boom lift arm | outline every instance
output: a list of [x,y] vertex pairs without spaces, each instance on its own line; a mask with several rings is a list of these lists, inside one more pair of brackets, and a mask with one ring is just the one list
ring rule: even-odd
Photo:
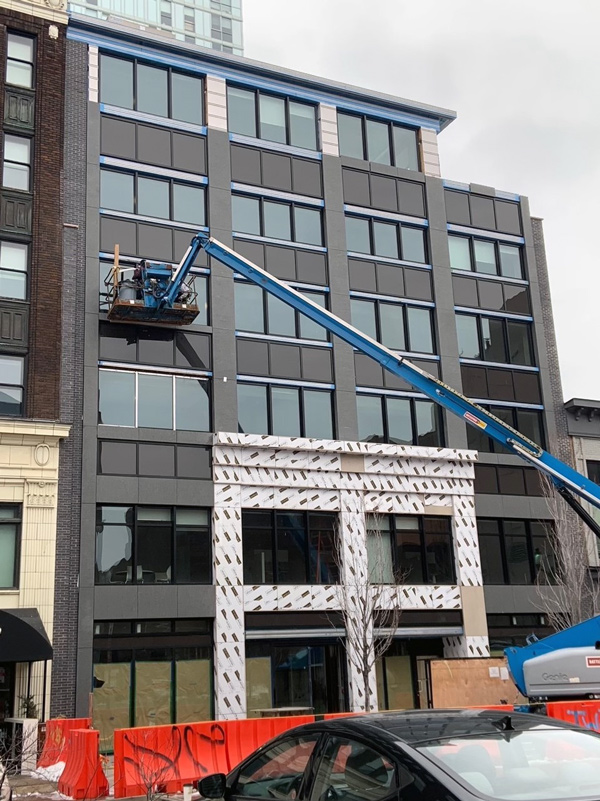
[[405,380],[417,390],[479,430],[548,476],[568,503],[600,538],[600,527],[572,493],[600,508],[600,486],[544,450],[538,445],[461,394],[336,316],[212,237],[200,232],[195,235],[182,261],[172,272],[161,291],[160,300],[149,299],[152,314],[145,319],[154,319],[171,309],[191,269],[198,252],[203,248],[206,253],[272,294],[377,362],[386,369]]

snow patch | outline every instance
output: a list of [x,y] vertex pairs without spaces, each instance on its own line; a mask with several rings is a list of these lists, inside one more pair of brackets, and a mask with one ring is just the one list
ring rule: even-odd
[[40,767],[33,771],[29,771],[29,775],[35,778],[42,779],[51,782],[58,782],[65,768],[65,762],[60,762],[47,767]]

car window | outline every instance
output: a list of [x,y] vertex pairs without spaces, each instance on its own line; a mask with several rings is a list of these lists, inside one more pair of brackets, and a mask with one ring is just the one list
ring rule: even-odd
[[239,774],[233,787],[232,795],[243,798],[288,799],[292,801],[297,797],[305,772],[319,736],[318,735],[288,738],[277,743],[253,759],[244,766]]
[[331,737],[328,742],[318,767],[311,795],[311,801],[382,801],[386,799],[397,798],[397,789],[396,770],[393,762],[382,754],[359,742],[343,738]]

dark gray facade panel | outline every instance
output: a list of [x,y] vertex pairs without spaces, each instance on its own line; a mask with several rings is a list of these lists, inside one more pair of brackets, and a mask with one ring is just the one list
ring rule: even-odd
[[542,588],[516,585],[512,586],[498,586],[485,585],[484,590],[487,614],[498,614],[539,614],[543,608]]

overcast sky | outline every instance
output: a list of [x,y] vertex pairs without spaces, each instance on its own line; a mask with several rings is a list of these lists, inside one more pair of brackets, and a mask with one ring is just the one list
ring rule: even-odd
[[565,400],[575,396],[600,400],[600,267],[596,242],[600,234],[600,0],[296,0],[243,0],[246,56],[336,80],[456,110],[458,118],[438,137],[442,174],[446,179],[483,184],[528,196],[532,214],[543,218]]

